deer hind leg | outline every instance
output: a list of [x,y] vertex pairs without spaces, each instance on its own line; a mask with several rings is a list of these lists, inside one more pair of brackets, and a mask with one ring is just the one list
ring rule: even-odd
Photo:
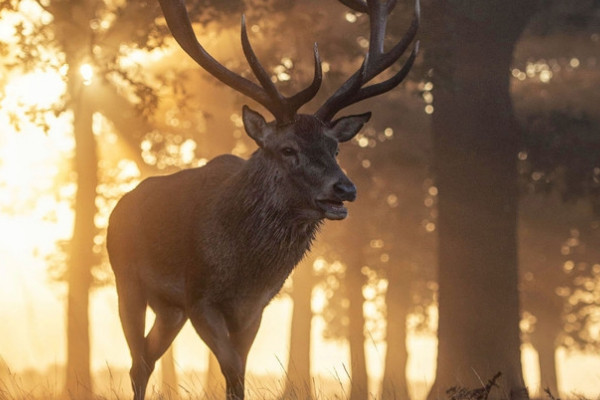
[[117,276],[117,285],[119,309],[119,313],[122,326],[132,359],[132,366],[130,371],[130,375],[134,396],[134,400],[144,400],[147,383],[150,372],[144,361],[145,343],[145,322],[147,302],[140,287],[135,283],[120,283]]
[[244,384],[245,358],[238,353],[231,338],[225,317],[222,312],[215,307],[211,305],[200,302],[191,308],[190,315],[191,322],[198,334],[214,354],[218,361],[226,381],[227,400],[240,400],[244,399]]
[[156,315],[154,323],[145,341],[144,356],[145,364],[150,367],[150,372],[153,370],[156,362],[165,352],[169,347],[183,326],[187,318],[183,309],[179,307],[167,304],[160,303],[151,305]]
[[132,357],[132,366],[130,372],[131,381],[134,394],[134,400],[144,400],[149,378],[154,369],[156,361],[163,355],[179,332],[186,320],[183,309],[158,302],[152,305],[156,315],[154,323],[147,337],[144,337],[147,302],[140,289],[133,285],[128,285],[126,291],[121,292],[128,295],[119,297],[119,308],[122,324]]

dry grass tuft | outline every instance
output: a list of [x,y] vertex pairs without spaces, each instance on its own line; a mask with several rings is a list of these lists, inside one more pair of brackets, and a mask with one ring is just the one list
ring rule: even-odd
[[445,392],[448,396],[448,400],[488,400],[490,393],[494,387],[498,387],[497,380],[501,377],[501,373],[499,372],[493,377],[482,387],[474,389],[469,389],[459,386],[455,386],[450,388]]

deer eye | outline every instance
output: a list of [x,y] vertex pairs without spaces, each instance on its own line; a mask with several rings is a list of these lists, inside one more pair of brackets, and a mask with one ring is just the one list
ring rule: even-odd
[[297,152],[294,148],[289,147],[285,147],[280,150],[280,151],[283,156],[288,157],[294,156],[298,153]]

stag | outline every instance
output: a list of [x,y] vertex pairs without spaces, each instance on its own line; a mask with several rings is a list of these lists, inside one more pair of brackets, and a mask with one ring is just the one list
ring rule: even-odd
[[[108,228],[107,247],[117,286],[119,314],[132,359],[130,374],[135,400],[144,400],[148,381],[156,362],[171,344],[187,319],[217,358],[226,381],[227,399],[243,399],[247,355],[256,335],[264,309],[309,248],[323,219],[340,220],[347,216],[346,202],[356,198],[356,188],[337,163],[338,144],[352,139],[369,119],[370,113],[333,118],[338,111],[350,105],[393,89],[404,79],[413,64],[418,48],[418,41],[403,66],[388,79],[367,85],[374,78],[398,61],[415,37],[419,18],[418,1],[412,23],[405,36],[386,53],[383,45],[388,17],[395,5],[396,0],[339,0],[352,9],[369,15],[370,27],[369,49],[360,68],[312,115],[297,112],[316,95],[322,80],[321,64],[316,43],[314,49],[314,78],[308,87],[289,97],[282,96],[252,50],[242,17],[241,38],[243,52],[259,84],[231,72],[208,54],[196,38],[183,0],[159,0],[166,22],[177,42],[200,66],[222,82],[256,101],[273,114],[274,120],[269,122],[259,113],[244,105],[242,118],[246,132],[259,147],[247,161],[229,154],[218,156],[203,167],[184,170],[171,175],[147,178],[119,201],[111,215]],[[145,317],[148,305],[155,312],[155,322],[145,337]]]

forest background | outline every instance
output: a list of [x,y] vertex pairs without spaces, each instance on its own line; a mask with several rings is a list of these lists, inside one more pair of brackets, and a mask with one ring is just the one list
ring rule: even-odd
[[[369,394],[406,398],[443,397],[446,389],[458,384],[475,388],[499,372],[504,395],[513,398],[523,380],[533,396],[545,387],[558,394],[599,395],[600,284],[600,157],[599,92],[600,4],[596,1],[491,1],[474,4],[458,1],[422,1],[421,52],[414,69],[399,90],[355,106],[355,111],[374,110],[374,119],[351,144],[343,146],[340,161],[360,189],[347,221],[327,224],[313,250],[268,310],[249,360],[255,396],[307,393],[365,399]],[[174,45],[154,1],[48,0],[5,0],[0,3],[1,72],[0,79],[0,316],[0,393],[58,397],[63,393],[128,393],[128,353],[118,323],[115,291],[104,248],[105,226],[115,201],[144,177],[202,165],[217,154],[231,153],[248,158],[255,148],[242,129],[240,107],[248,101],[208,76]],[[310,79],[312,42],[317,42],[324,61],[325,83],[310,112],[358,66],[368,39],[367,18],[336,2],[275,0],[189,1],[200,41],[219,60],[234,70],[247,73],[239,42],[239,15],[246,14],[254,47],[283,91],[292,92]],[[155,379],[154,390],[186,394],[218,391],[219,373],[199,339],[187,326]],[[397,40],[408,27],[415,5],[400,0],[387,36]]]

